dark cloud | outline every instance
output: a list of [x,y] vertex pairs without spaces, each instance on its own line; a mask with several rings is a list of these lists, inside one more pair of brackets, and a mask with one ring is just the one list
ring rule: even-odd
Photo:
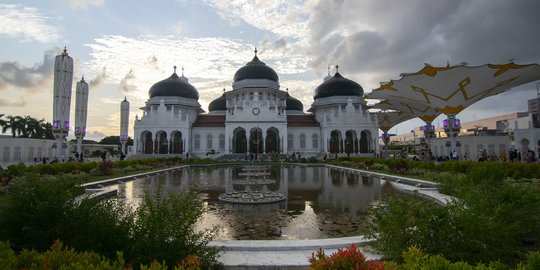
[[129,80],[130,81],[136,78],[135,77],[133,70],[133,69],[130,69],[130,70],[124,77],[121,81],[119,86],[124,93],[129,92],[132,90],[133,86],[129,84]]
[[463,0],[449,1],[409,0],[406,5],[387,0],[345,1],[322,1],[310,10],[309,27],[309,53],[311,60],[308,64],[313,70],[324,70],[328,63],[337,63],[350,73],[379,74],[381,82],[397,78],[399,73],[416,71],[423,67],[423,62],[435,65],[455,64],[465,61],[472,65],[478,65],[488,63],[501,63],[513,58],[519,63],[540,62],[540,50],[536,47],[540,42],[540,37],[537,33],[540,26],[540,17],[536,14],[540,7],[540,2],[533,0],[507,1],[503,0]]
[[4,62],[0,63],[0,90],[3,90],[15,87],[30,90],[42,89],[42,86],[50,81],[53,75],[54,59],[60,50],[59,48],[46,51],[44,54],[43,62],[37,64],[32,67],[26,67],[16,62]]
[[26,105],[26,101],[23,100],[14,102],[15,101],[11,101],[1,98],[0,99],[0,107],[24,107]]
[[101,72],[98,74],[91,80],[90,79],[89,85],[91,88],[96,87],[100,85],[107,79],[108,75],[106,71],[106,67],[103,67]]
[[286,48],[287,44],[286,40],[284,39],[286,38],[281,38],[277,40],[276,40],[273,45],[273,49],[279,50],[284,49]]

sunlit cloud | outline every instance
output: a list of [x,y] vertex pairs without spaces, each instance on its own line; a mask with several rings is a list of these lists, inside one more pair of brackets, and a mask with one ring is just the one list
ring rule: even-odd
[[104,0],[68,0],[68,3],[71,8],[76,9],[85,9],[89,7],[90,6],[103,6],[104,2]]
[[43,43],[53,42],[59,40],[62,36],[59,29],[51,24],[52,18],[40,12],[40,10],[34,7],[29,7],[19,4],[0,4],[0,33],[10,37],[19,39],[24,42],[33,41],[37,41]]
[[[128,95],[128,99],[142,100],[146,99],[148,90],[153,84],[170,76],[173,71],[173,66],[177,66],[177,74],[183,73],[199,91],[201,95],[201,104],[207,104],[213,99],[219,96],[223,88],[230,89],[234,73],[253,58],[253,45],[240,40],[225,38],[177,38],[170,36],[142,36],[134,38],[119,36],[103,36],[98,38],[91,44],[86,44],[91,50],[91,60],[82,63],[85,74],[100,74],[104,72],[102,67],[107,67],[105,80],[109,83],[119,85],[119,90]],[[290,54],[284,54],[280,52],[286,44],[282,43],[277,49],[269,45],[259,49],[259,58],[281,74],[292,74],[306,72],[306,59],[300,53],[291,50]]]
[[205,0],[204,3],[215,9],[220,16],[227,21],[233,24],[238,24],[238,21],[241,20],[257,28],[270,31],[281,37],[285,36],[290,37],[301,38],[305,37],[307,30],[306,26],[308,14],[304,7],[305,1],[293,0],[266,1],[262,0],[240,0],[236,1],[224,0]]

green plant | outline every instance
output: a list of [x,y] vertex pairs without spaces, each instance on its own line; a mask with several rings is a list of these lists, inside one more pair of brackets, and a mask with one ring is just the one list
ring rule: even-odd
[[102,175],[112,175],[113,173],[113,165],[112,161],[106,160],[98,163],[97,169],[99,174]]
[[9,240],[18,251],[24,248],[43,250],[47,249],[55,240],[60,238],[59,225],[67,208],[71,206],[76,196],[82,193],[83,189],[76,186],[77,181],[75,178],[67,176],[59,177],[47,177],[25,176],[19,178],[9,185],[8,192],[5,196],[3,204],[0,205],[0,240]]
[[[218,250],[214,248],[208,247],[208,243],[214,238],[216,230],[197,232],[193,231],[193,226],[203,213],[203,208],[197,193],[193,192],[178,195],[172,194],[162,194],[158,188],[158,192],[153,196],[146,194],[141,205],[136,212],[136,223],[133,229],[133,234],[134,242],[131,248],[132,255],[135,262],[148,262],[155,259],[164,262],[170,266],[175,265],[180,259],[185,258],[190,255],[195,255],[209,265],[217,264],[216,260],[217,256]],[[151,254],[148,250],[152,250]]]

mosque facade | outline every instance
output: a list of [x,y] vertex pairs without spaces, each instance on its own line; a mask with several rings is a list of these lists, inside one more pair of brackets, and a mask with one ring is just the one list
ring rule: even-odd
[[200,157],[218,157],[241,158],[251,156],[300,153],[301,157],[322,157],[326,154],[333,155],[373,156],[379,151],[378,136],[378,122],[375,115],[368,113],[363,88],[357,83],[342,76],[338,71],[332,76],[328,75],[314,91],[314,101],[305,113],[303,104],[286,91],[280,90],[279,78],[276,72],[259,59],[256,50],[254,58],[234,74],[232,88],[210,103],[206,113],[199,103],[199,93],[184,75],[178,76],[176,69],[170,77],[156,83],[149,89],[149,98],[141,109],[143,114],[135,119],[134,128],[134,145],[129,155],[190,155]]

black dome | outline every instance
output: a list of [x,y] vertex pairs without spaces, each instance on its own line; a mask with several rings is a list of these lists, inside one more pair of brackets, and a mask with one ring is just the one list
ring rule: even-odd
[[314,99],[329,97],[334,96],[358,96],[362,97],[364,93],[362,87],[357,83],[353,81],[343,77],[339,72],[335,72],[337,73],[331,78],[325,81],[315,89],[315,94]]
[[286,104],[286,110],[294,110],[303,111],[303,106],[302,102],[295,98],[291,96],[287,93]]
[[151,98],[159,96],[175,96],[179,97],[190,98],[198,100],[199,96],[198,92],[195,87],[190,84],[184,79],[178,76],[175,71],[169,78],[163,80],[156,83],[150,88],[149,93],[149,97]]
[[214,100],[209,104],[208,109],[210,112],[215,111],[221,111],[226,110],[226,98],[224,93],[223,95]]
[[234,82],[236,82],[245,79],[266,79],[278,82],[279,80],[277,73],[271,68],[267,66],[264,62],[260,61],[256,55],[255,56],[252,61],[248,63],[243,67],[238,70],[235,74],[233,78]]

